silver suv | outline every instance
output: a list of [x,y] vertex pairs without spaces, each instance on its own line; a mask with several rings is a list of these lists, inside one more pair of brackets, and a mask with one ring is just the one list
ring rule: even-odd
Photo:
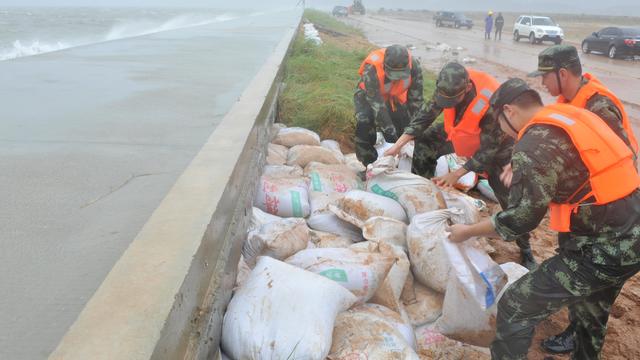
[[519,41],[522,38],[528,38],[531,44],[538,43],[545,41],[551,41],[557,44],[562,43],[564,36],[564,32],[550,17],[540,16],[522,15],[515,21],[513,35],[515,41]]

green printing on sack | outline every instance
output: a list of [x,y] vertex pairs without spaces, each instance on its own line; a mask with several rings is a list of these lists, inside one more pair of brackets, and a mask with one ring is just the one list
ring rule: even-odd
[[344,270],[340,269],[329,269],[318,273],[323,276],[324,276],[329,279],[333,280],[337,282],[348,282],[348,278],[346,273]]
[[292,208],[294,217],[303,217],[302,205],[301,204],[300,193],[296,191],[290,191],[291,197]]
[[322,185],[319,174],[316,172],[311,172],[310,176],[311,178],[312,187],[313,191],[321,192],[322,190]]
[[392,199],[398,201],[398,196],[394,193],[390,191],[385,190],[377,184],[376,184],[372,186],[371,191],[376,194],[384,196]]

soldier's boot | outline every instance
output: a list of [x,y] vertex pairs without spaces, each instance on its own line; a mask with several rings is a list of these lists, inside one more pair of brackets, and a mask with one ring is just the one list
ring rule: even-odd
[[532,253],[531,249],[521,249],[521,264],[529,270],[531,271],[536,269],[538,266],[538,264],[535,259]]
[[547,352],[555,354],[562,354],[569,353],[573,351],[575,347],[574,336],[574,327],[571,323],[562,333],[548,337],[541,342],[541,347]]

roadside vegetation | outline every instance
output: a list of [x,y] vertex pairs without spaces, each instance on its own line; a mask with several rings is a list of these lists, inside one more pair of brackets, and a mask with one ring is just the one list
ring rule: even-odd
[[[359,78],[358,70],[361,63],[370,51],[377,47],[369,43],[359,30],[337,20],[329,14],[315,10],[306,10],[303,18],[316,25],[324,44],[318,45],[305,39],[302,27],[292,45],[291,53],[285,64],[284,82],[285,86],[279,101],[279,120],[289,126],[300,126],[316,131],[324,138],[330,138],[339,141],[345,152],[353,151],[353,139],[355,128],[355,122],[353,104],[353,94]],[[434,75],[425,71],[425,96],[429,97],[435,85]]]

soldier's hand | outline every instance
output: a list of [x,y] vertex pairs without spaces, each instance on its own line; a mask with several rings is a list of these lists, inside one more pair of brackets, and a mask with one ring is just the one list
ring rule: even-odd
[[431,179],[436,185],[447,188],[451,188],[454,187],[459,179],[459,177],[455,172],[451,172],[441,177],[435,177]]
[[512,182],[513,176],[513,172],[511,164],[511,162],[503,167],[503,171],[499,177],[500,179],[507,188],[510,188]]
[[383,155],[386,156],[395,156],[399,154],[401,149],[401,146],[398,146],[398,144],[394,144],[393,146],[385,151]]
[[454,243],[460,243],[465,241],[469,239],[470,237],[467,231],[469,227],[468,225],[460,224],[455,224],[450,226],[447,230],[449,233],[449,240]]

